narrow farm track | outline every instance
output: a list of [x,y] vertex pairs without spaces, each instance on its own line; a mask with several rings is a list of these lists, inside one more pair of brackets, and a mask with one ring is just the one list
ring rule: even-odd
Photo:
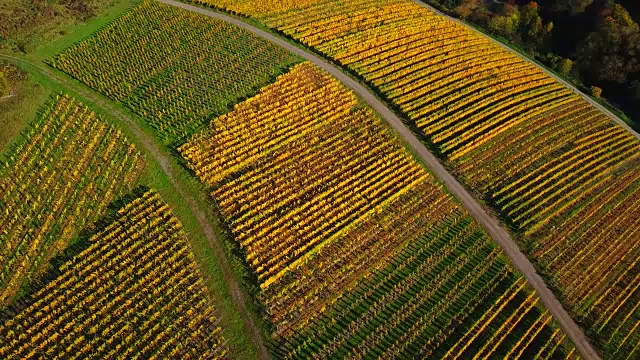
[[18,95],[16,94],[11,94],[9,95],[0,97],[0,100],[8,99],[9,98],[15,97]]
[[624,121],[605,107],[563,79],[547,69],[537,64],[537,63],[501,42],[484,34],[475,28],[460,20],[443,13],[439,10],[419,0],[412,0],[417,4],[430,10],[447,19],[467,28],[468,29],[490,40],[504,49],[518,56],[524,60],[534,65],[546,73],[546,74],[570,89],[599,110],[608,116],[613,120],[640,140],[640,133],[637,132]]
[[[260,329],[246,305],[250,301],[241,289],[239,284],[235,279],[221,239],[218,239],[211,225],[210,214],[199,207],[193,196],[187,193],[176,176],[175,167],[178,166],[171,156],[161,150],[152,137],[144,132],[135,120],[115,107],[107,100],[102,99],[94,92],[78,85],[68,78],[61,76],[50,69],[16,57],[0,54],[0,59],[4,59],[17,64],[23,64],[37,71],[42,75],[72,90],[93,102],[109,114],[122,120],[126,123],[131,131],[159,165],[173,186],[195,216],[214,254],[216,263],[223,272],[224,280],[228,284],[234,305],[240,314],[252,342],[260,359],[269,359],[270,357]],[[202,197],[208,197],[203,191]]]
[[404,124],[402,120],[379,99],[364,86],[356,80],[343,72],[340,68],[317,56],[277,36],[253,26],[239,19],[214,11],[171,0],[157,0],[163,3],[195,12],[233,24],[249,31],[288,50],[304,59],[309,61],[326,71],[336,78],[357,94],[384,118],[405,140],[416,154],[428,165],[431,170],[444,184],[449,191],[459,200],[478,223],[482,225],[503,250],[517,269],[522,272],[531,285],[537,292],[547,308],[573,342],[584,359],[600,359],[598,354],[591,345],[582,330],[566,311],[527,258],[497,219],[489,214],[485,209],[444,167],[439,161]]

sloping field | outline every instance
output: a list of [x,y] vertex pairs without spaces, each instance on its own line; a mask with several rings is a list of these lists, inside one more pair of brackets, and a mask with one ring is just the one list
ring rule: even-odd
[[181,141],[207,124],[210,118],[227,112],[235,103],[253,94],[298,60],[284,50],[232,25],[155,2],[145,0],[137,7],[92,36],[72,46],[49,61],[50,65],[65,72],[114,100],[120,101],[144,118],[158,133],[163,140],[174,143]]
[[118,217],[91,238],[89,247],[59,268],[62,274],[29,299],[30,305],[0,326],[0,356],[4,359],[75,358],[123,358],[222,359],[226,352],[223,339],[207,295],[205,286],[180,224],[157,193],[150,191],[132,201],[118,211]]
[[94,112],[68,96],[59,95],[42,108],[36,120],[23,132],[23,136],[15,142],[8,154],[4,155],[0,169],[0,307],[5,306],[28,281],[38,277],[47,269],[50,259],[65,249],[70,241],[85,226],[96,221],[110,202],[129,190],[145,167],[141,155],[119,130],[101,121]]
[[210,130],[200,134],[179,149],[194,171],[207,185],[216,187],[213,193],[241,245],[247,248],[248,259],[264,288],[277,279],[294,263],[305,262],[303,254],[317,246],[321,239],[340,236],[338,230],[383,208],[412,189],[433,180],[403,149],[368,109],[358,109],[356,97],[340,84],[307,62],[263,90],[256,96],[236,106],[234,111],[212,121]]
[[308,63],[302,63],[224,116],[214,119],[209,127],[179,149],[190,167],[211,190],[211,195],[245,256],[245,260],[257,276],[261,291],[259,296],[274,327],[277,355],[286,358],[317,358],[367,357],[400,358],[408,353],[446,358],[454,354],[486,356],[509,354],[516,358],[539,354],[544,358],[575,358],[575,350],[547,312],[537,305],[539,300],[519,274],[513,270],[500,251],[462,209],[409,154],[397,139],[371,110],[361,107],[353,94],[333,78]]
[[393,358],[452,359],[492,358],[553,359],[577,358],[571,346],[567,347],[565,334],[552,326],[552,316],[535,306],[541,302],[526,286],[526,280],[513,273],[500,254],[499,249],[489,243],[484,235],[470,219],[454,212],[420,238],[404,247],[394,258],[380,264],[348,290],[319,317],[297,332],[278,349],[284,359],[315,358]]
[[565,302],[583,322],[608,355],[620,358],[635,358],[640,340],[640,280],[637,261],[640,257],[640,201],[637,177],[640,142],[604,114],[536,67],[474,32],[408,0],[355,0],[263,1],[258,4],[245,0],[199,0],[195,2],[254,17],[271,27],[326,55],[364,79],[402,112],[425,142],[447,160],[458,176],[495,207],[523,238],[521,244],[541,270],[552,278]]

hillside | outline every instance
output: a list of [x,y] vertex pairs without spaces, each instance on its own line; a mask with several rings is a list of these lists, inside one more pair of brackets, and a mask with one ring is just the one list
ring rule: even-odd
[[[636,176],[640,146],[638,139],[584,99],[529,62],[495,44],[490,40],[411,1],[354,1],[345,3],[328,0],[256,5],[245,1],[208,1],[207,4],[255,17],[269,26],[314,49],[357,75],[392,104],[424,140],[476,194],[490,204],[521,238],[520,244],[540,270],[551,278],[560,296],[603,348],[632,354],[640,334],[632,319],[638,312],[638,271],[635,267],[640,239],[636,232],[640,218],[637,214],[638,182]],[[595,283],[581,275],[598,270]],[[603,228],[599,221],[606,222],[608,226]]]
[[[50,8],[55,13],[28,26],[30,49],[0,48],[0,83],[3,132],[0,142],[0,358],[347,359],[636,359],[640,350],[640,211],[640,135],[598,103],[520,53],[420,2],[408,0],[198,0],[26,1],[11,6],[13,13],[34,14]],[[65,15],[68,11],[90,14],[79,19]]]

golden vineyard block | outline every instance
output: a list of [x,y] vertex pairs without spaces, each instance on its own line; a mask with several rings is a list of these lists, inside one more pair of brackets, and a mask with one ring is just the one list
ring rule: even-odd
[[191,252],[181,225],[157,193],[148,191],[118,211],[119,217],[92,237],[88,248],[60,267],[61,274],[31,297],[23,310],[0,325],[0,357],[6,359],[47,358],[55,354],[59,358],[81,357],[120,358],[190,358],[223,359],[227,351],[199,269]]
[[40,116],[17,142],[0,166],[0,202],[3,210],[0,214],[0,271],[0,305],[7,305],[19,289],[29,281],[36,279],[45,272],[51,259],[65,249],[69,241],[87,225],[98,219],[109,203],[132,186],[144,168],[144,160],[133,144],[116,128],[103,122],[93,111],[69,96],[59,95],[43,108]]

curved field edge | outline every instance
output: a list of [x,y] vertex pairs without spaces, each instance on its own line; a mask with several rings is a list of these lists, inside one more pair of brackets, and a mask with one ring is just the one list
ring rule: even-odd
[[[196,209],[207,218],[207,222],[215,232],[217,239],[224,239],[225,232],[213,212],[201,185],[181,164],[171,151],[156,139],[154,131],[126,107],[107,98],[81,83],[54,69],[33,63],[23,57],[11,57],[0,54],[0,58],[16,64],[31,75],[33,81],[39,83],[50,93],[66,93],[93,109],[101,118],[117,127],[132,141],[143,154],[147,164],[144,172],[137,182],[156,189],[183,225],[197,261],[202,270],[209,293],[215,304],[217,314],[231,355],[240,359],[259,359],[256,341],[250,337],[251,332],[246,329],[243,317],[250,316],[266,338],[266,325],[262,325],[256,304],[245,296],[242,305],[243,311],[242,316],[224,274],[233,276],[235,282],[245,283],[248,276],[243,266],[234,261],[234,257],[230,246],[219,244],[224,256],[220,256],[209,241],[196,214]],[[182,194],[187,194],[191,202],[187,202]],[[162,165],[157,159],[163,160]],[[225,240],[224,244],[231,243]]]

